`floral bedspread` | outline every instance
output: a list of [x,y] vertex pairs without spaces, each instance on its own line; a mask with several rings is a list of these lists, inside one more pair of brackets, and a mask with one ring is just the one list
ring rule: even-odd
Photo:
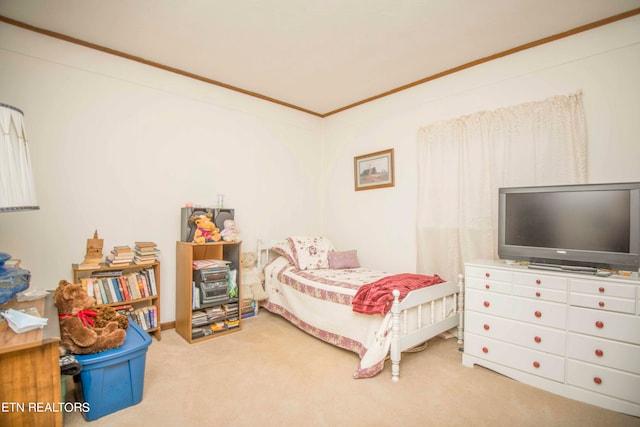
[[326,342],[356,353],[360,356],[360,362],[353,378],[373,377],[383,369],[385,357],[389,353],[391,333],[391,315],[367,315],[353,312],[351,303],[359,287],[388,276],[388,273],[362,268],[335,270],[328,269],[298,270],[283,257],[278,257],[265,267],[265,290],[269,299],[261,303],[264,308],[283,317],[302,330]]

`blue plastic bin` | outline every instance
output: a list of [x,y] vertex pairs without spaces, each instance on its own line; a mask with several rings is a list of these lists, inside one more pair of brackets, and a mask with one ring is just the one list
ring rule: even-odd
[[134,322],[130,322],[125,340],[121,347],[89,355],[76,355],[76,359],[82,364],[82,370],[78,375],[81,380],[74,385],[80,388],[77,398],[89,404],[89,410],[83,413],[85,420],[90,421],[136,404],[142,400],[146,354],[148,348],[151,343],[151,338],[141,327]]

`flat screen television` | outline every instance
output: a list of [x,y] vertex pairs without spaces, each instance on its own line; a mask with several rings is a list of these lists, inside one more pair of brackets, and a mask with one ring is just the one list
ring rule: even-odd
[[619,183],[503,188],[499,188],[499,213],[498,254],[502,260],[523,260],[540,266],[574,266],[574,270],[603,268],[638,271],[640,263],[640,182],[632,183]]

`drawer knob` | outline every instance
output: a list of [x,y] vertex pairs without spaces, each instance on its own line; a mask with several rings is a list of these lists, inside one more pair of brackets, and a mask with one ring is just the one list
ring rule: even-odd
[[538,285],[542,284],[541,283],[541,280],[540,279],[536,279],[535,283]]
[[593,381],[595,382],[593,383],[600,384],[602,383],[602,379],[599,377],[594,377]]
[[483,326],[485,330],[488,330],[486,331],[490,330],[490,325],[486,324],[483,325],[485,326]]
[[537,343],[540,343],[542,341],[541,338],[542,337],[537,336],[533,338],[535,339],[533,340]]
[[484,301],[483,305],[485,306],[483,307],[489,307],[490,305],[491,304],[487,301]]
[[539,368],[540,367],[540,363],[536,361],[535,362],[534,360],[533,365],[535,368]]
[[604,327],[604,323],[601,321],[596,321],[595,324],[596,327],[600,329]]
[[603,356],[603,351],[600,349],[596,349],[595,352],[596,356],[601,357]]
[[598,289],[600,293],[604,293],[605,292],[605,288],[603,287],[601,287]]
[[490,273],[488,272],[486,272],[485,275],[485,277],[489,278],[490,277]]
[[602,301],[600,301],[599,303],[598,301],[598,306],[600,307],[604,307],[605,305],[606,304]]
[[535,296],[536,294],[536,297],[540,297],[541,295],[541,293],[540,292],[536,292]]
[[491,287],[489,284],[485,284],[485,288],[488,289],[492,288]]
[[488,353],[489,351],[487,347],[483,347],[482,350],[483,353]]
[[542,317],[542,313],[539,311],[537,311],[533,314],[535,314],[535,317],[540,318]]

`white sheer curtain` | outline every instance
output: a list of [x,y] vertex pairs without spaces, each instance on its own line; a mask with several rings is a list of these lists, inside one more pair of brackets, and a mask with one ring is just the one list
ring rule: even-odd
[[463,262],[475,259],[497,259],[498,187],[566,184],[587,182],[587,136],[582,97],[580,92],[568,96],[556,96],[540,102],[532,102],[493,111],[485,111],[423,127],[418,131],[418,158],[417,271],[424,274],[439,274],[444,280],[452,280],[463,271]]

